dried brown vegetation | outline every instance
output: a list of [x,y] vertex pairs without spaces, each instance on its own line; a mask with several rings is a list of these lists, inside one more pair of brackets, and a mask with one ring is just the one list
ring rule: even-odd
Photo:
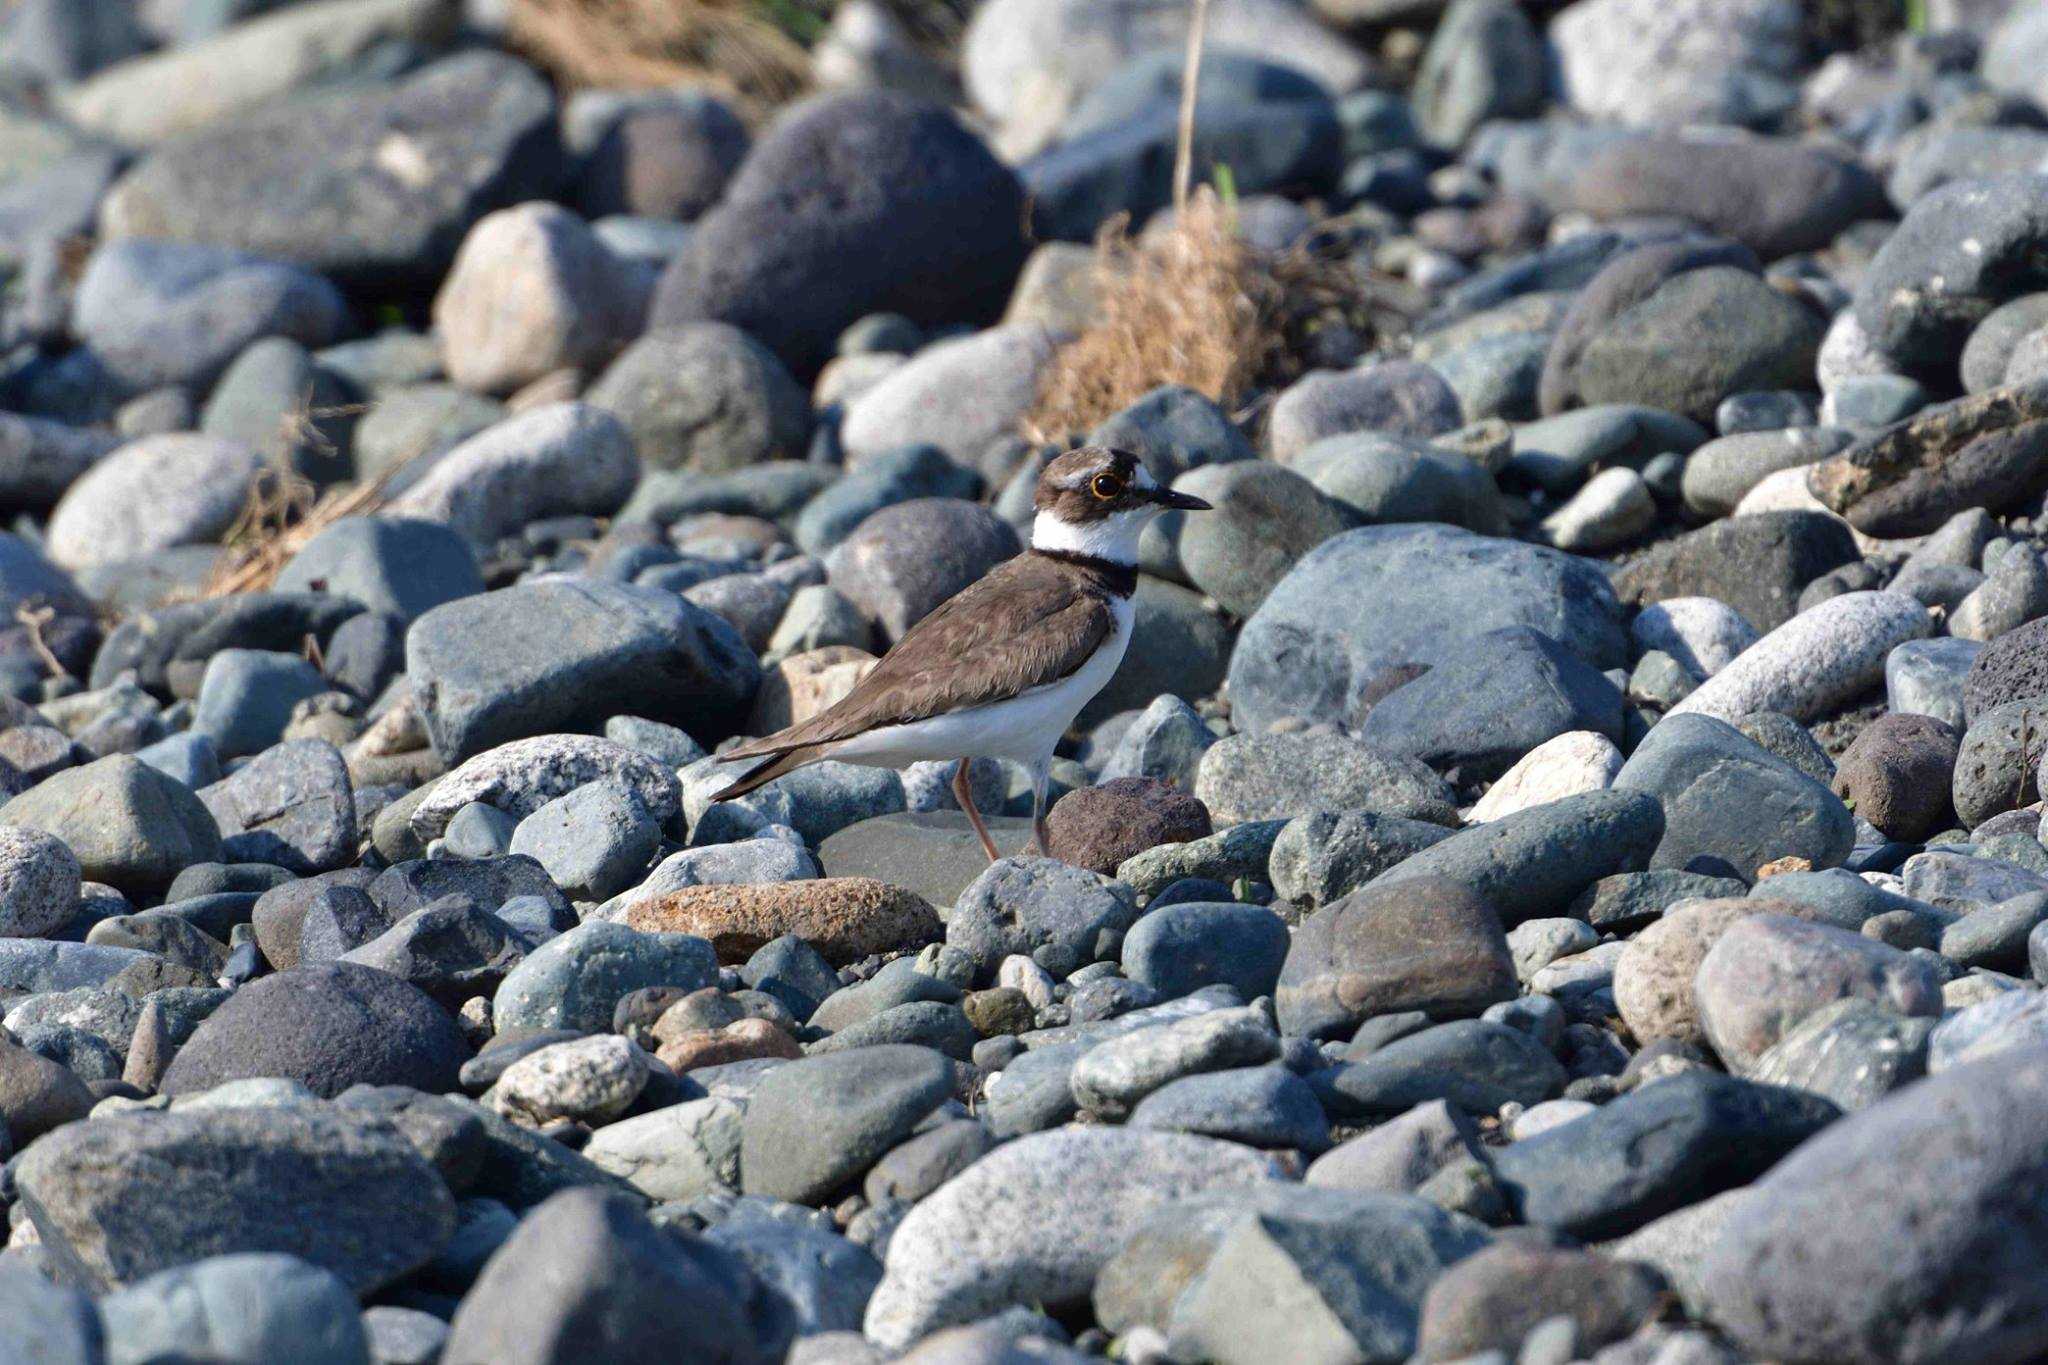
[[1024,428],[1033,439],[1055,442],[1085,432],[1159,385],[1174,384],[1196,389],[1229,411],[1256,389],[1284,385],[1302,370],[1317,328],[1343,324],[1370,338],[1386,321],[1386,303],[1349,263],[1305,245],[1277,253],[1248,244],[1237,232],[1235,210],[1206,187],[1194,193],[1169,226],[1133,237],[1121,220],[1107,227],[1097,242],[1097,322],[1053,357]]
[[568,86],[595,88],[653,88],[692,83],[721,91],[758,107],[778,103],[798,94],[808,82],[809,64],[803,45],[750,0],[514,0],[510,18],[511,41]]
[[346,516],[372,514],[381,508],[387,476],[364,484],[338,487],[318,496],[310,482],[290,470],[272,466],[258,478],[236,523],[223,538],[223,552],[201,595],[208,598],[268,590],[288,561],[323,529]]
[[[385,468],[376,478],[358,484],[337,486],[321,493],[309,479],[281,464],[272,464],[256,478],[240,515],[223,538],[223,550],[200,595],[211,598],[270,589],[286,563],[319,533],[343,517],[374,514],[383,508],[388,485],[426,453],[423,446]],[[333,454],[318,426],[321,418],[359,414],[363,407],[315,408],[303,403],[283,416],[279,431],[288,443],[316,445]]]

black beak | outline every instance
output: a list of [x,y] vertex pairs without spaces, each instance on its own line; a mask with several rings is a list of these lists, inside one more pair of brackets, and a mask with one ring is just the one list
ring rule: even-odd
[[1160,487],[1149,494],[1150,499],[1163,508],[1179,510],[1213,510],[1212,504],[1198,497]]

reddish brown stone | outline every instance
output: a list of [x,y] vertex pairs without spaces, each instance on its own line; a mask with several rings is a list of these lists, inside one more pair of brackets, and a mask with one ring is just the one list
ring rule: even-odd
[[1204,803],[1155,778],[1130,777],[1071,792],[1056,802],[1047,820],[1051,856],[1110,877],[1124,861],[1159,845],[1193,841],[1212,833],[1211,817]]
[[662,1045],[655,1056],[680,1075],[694,1069],[759,1058],[797,1059],[803,1056],[802,1048],[795,1039],[774,1024],[764,1019],[747,1018],[717,1030],[698,1030],[677,1035]]
[[789,933],[806,940],[836,966],[875,954],[918,949],[943,937],[944,929],[935,910],[915,893],[868,878],[845,877],[753,885],[709,885],[688,887],[633,905],[628,914],[629,927],[644,931],[689,933],[710,940],[722,962],[741,963],[767,942]]

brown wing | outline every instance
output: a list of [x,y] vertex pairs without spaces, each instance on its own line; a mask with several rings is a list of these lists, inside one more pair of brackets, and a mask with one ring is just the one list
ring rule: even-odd
[[1115,616],[1108,596],[1038,555],[1025,554],[1007,561],[922,619],[867,673],[848,696],[811,720],[720,755],[726,761],[756,757],[836,742],[882,726],[905,723],[1012,698],[1032,688],[1059,681],[1079,669],[1115,631]]

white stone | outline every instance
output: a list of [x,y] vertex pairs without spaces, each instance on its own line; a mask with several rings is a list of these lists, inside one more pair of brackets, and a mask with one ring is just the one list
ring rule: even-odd
[[1101,1126],[1072,1126],[1025,1137],[998,1148],[915,1205],[890,1240],[883,1279],[869,1302],[864,1325],[867,1337],[894,1351],[942,1328],[978,1319],[1017,1303],[1035,1303],[1053,1307],[1085,1300],[1098,1273],[1143,1218],[1168,1203],[1207,1189],[1250,1185],[1283,1176],[1274,1158],[1241,1145],[1192,1135]]
[[1192,1018],[1141,1030],[1101,1043],[1082,1056],[1073,1068],[1070,1084],[1075,1099],[1089,1114],[1123,1120],[1145,1096],[1174,1080],[1194,1074],[1263,1064],[1280,1056],[1280,1041],[1263,1009],[1253,1007],[1218,1010]]
[[1055,982],[1044,968],[1027,956],[1014,954],[1003,959],[998,968],[997,986],[1018,989],[1034,1008],[1041,1009],[1053,1003]]
[[1654,526],[1657,516],[1655,502],[1647,485],[1637,472],[1625,467],[1614,467],[1595,475],[1571,499],[1542,522],[1543,533],[1552,545],[1568,551],[1597,551],[1627,543]]
[[837,357],[826,363],[813,387],[812,404],[820,410],[830,406],[850,404],[908,363],[908,356],[896,353],[861,353]]
[[[977,7],[962,44],[962,79],[975,105],[1005,127],[1000,149],[1014,159],[1040,149],[1082,96],[1139,54],[1164,48],[1177,52],[1185,48],[1191,6],[1155,0],[991,0]],[[1240,50],[1303,72],[1339,94],[1362,86],[1373,72],[1368,58],[1314,20],[1303,5],[1285,0],[1213,0],[1207,17],[1206,51]]]
[[1897,644],[1929,635],[1933,623],[1927,609],[1914,598],[1892,592],[1853,592],[1822,601],[1771,632],[1676,706],[1671,714],[1698,713],[1729,721],[1754,711],[1777,710],[1801,721],[1812,720],[1882,682],[1886,657]]
[[[325,0],[265,14],[250,6],[240,12],[260,16],[229,26],[213,37],[116,64],[54,95],[68,121],[119,143],[139,146],[219,122],[360,64],[371,51],[390,44],[436,47],[450,39],[457,24],[459,7],[450,0]],[[101,0],[80,0],[83,7]]]
[[1886,541],[1867,534],[1840,518],[1813,494],[1808,483],[1809,465],[1776,471],[1762,479],[1742,500],[1731,515],[1740,516],[1782,511],[1810,511],[1833,517],[1848,528],[1861,554],[1890,561],[1903,560],[1924,544],[1925,536]]
[[1678,124],[1755,124],[1787,109],[1797,98],[1796,82],[1804,59],[1801,7],[1793,0],[1578,0],[1554,19],[1551,34],[1568,103],[1591,118],[1642,126]]
[[580,217],[556,205],[534,202],[489,214],[475,224],[464,240],[433,304],[433,318],[446,373],[460,386],[479,393],[505,394],[563,368],[596,369],[641,329],[647,300],[643,275],[614,258]]
[[1016,432],[1020,420],[1036,401],[1040,376],[1060,339],[1038,323],[1000,326],[928,347],[859,394],[847,406],[840,436],[849,468],[863,460],[907,444],[926,443],[937,446],[960,464],[973,468],[989,445]]
[[1526,983],[1531,994],[1556,995],[1569,991],[1577,993],[1611,989],[1616,965],[1628,945],[1624,940],[1612,940],[1567,957],[1561,957],[1534,972]]
[[1518,1115],[1508,1127],[1511,1140],[1519,1142],[1564,1125],[1595,1111],[1597,1106],[1582,1100],[1561,1098],[1540,1103]]
[[653,757],[612,741],[585,735],[543,735],[510,742],[473,757],[434,783],[432,791],[410,814],[409,827],[422,843],[440,837],[457,811],[474,800],[492,805],[516,819],[523,819],[557,797],[593,782],[610,782],[630,792],[653,819],[667,825],[681,808],[681,791],[674,774]]
[[529,410],[485,430],[450,451],[388,508],[389,513],[445,522],[473,542],[488,544],[538,518],[574,514],[608,515],[624,503],[639,479],[640,465],[630,436],[615,416],[581,403],[555,403]]
[[0,825],[0,937],[38,938],[63,928],[79,912],[82,883],[80,864],[68,845],[58,838],[37,830]]
[[1793,510],[1812,511],[1833,514],[1810,492],[1807,475],[1812,465],[1802,465],[1774,471],[1757,482],[1740,500],[1730,515],[1739,517],[1769,512]]
[[1468,814],[1471,823],[1485,823],[1576,795],[1609,788],[1625,761],[1617,747],[1605,736],[1592,731],[1576,731],[1556,736],[1531,750],[1498,779]]
[[45,549],[54,563],[73,569],[130,559],[174,546],[215,542],[242,514],[264,461],[257,452],[242,443],[198,434],[178,433],[146,437],[113,451],[73,483],[50,516]]
[[1758,640],[1757,631],[1736,609],[1712,597],[1683,597],[1670,599],[1644,607],[1631,626],[1635,643],[1641,651],[1659,650],[1673,657],[1701,678],[1712,677]]
[[656,1201],[684,1201],[739,1188],[742,1105],[730,1099],[713,1097],[669,1106],[599,1128],[582,1152],[596,1166],[624,1179]]
[[1541,970],[1556,961],[1585,952],[1599,943],[1599,933],[1585,921],[1561,917],[1529,919],[1508,931],[1507,939],[1517,978],[1526,984]]
[[652,1073],[645,1053],[625,1038],[615,1034],[603,1034],[551,1045],[519,1059],[506,1069],[491,1093],[494,1105],[501,1114],[541,1124],[563,1118],[591,1124],[603,1124],[623,1113],[637,1097]]
[[1824,394],[1832,394],[1844,380],[1858,376],[1894,374],[1898,372],[1876,347],[1858,321],[1853,308],[1844,307],[1835,317],[1823,339],[1816,363],[1816,382]]

